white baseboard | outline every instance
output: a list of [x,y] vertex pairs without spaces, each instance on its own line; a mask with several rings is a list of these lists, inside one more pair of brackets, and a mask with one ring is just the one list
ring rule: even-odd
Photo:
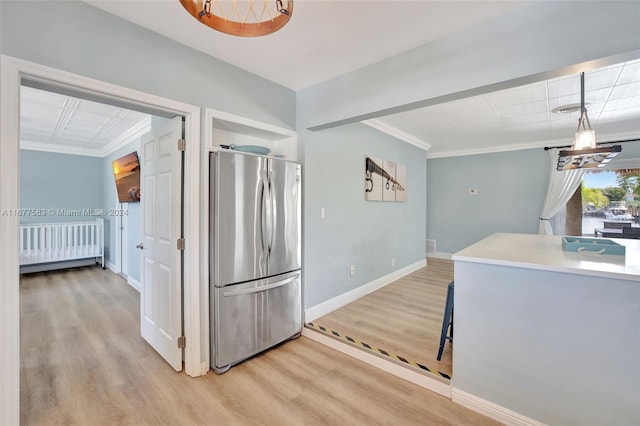
[[117,274],[118,274],[117,270],[116,269],[116,265],[112,263],[108,262],[107,261],[107,265],[108,269]]
[[305,310],[305,322],[310,322],[354,301],[397,280],[417,270],[426,266],[426,259],[397,270],[392,273],[365,284],[333,298]]
[[139,293],[141,292],[141,283],[130,276],[128,276],[127,279],[127,283],[132,287]]
[[451,253],[441,252],[427,252],[426,256],[429,257],[442,259],[446,259],[450,260],[452,259],[452,255]]
[[504,407],[453,387],[451,388],[451,397],[452,401],[460,405],[491,418],[508,426],[543,426],[545,424],[515,412]]
[[451,398],[451,384],[447,383],[414,371],[404,366],[395,363],[338,340],[306,327],[303,327],[302,335],[331,348],[405,380],[432,391],[447,398]]

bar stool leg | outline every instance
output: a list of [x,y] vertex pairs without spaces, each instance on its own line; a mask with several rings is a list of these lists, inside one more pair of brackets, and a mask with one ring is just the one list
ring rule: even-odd
[[441,332],[439,349],[438,351],[437,360],[440,362],[446,340],[453,341],[453,310],[454,282],[452,281],[448,286]]

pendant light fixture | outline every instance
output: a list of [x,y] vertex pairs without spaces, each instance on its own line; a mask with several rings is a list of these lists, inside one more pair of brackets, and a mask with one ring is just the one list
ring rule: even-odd
[[581,87],[580,117],[578,123],[578,127],[575,136],[573,148],[574,150],[587,149],[596,149],[595,132],[592,128],[587,114],[587,110],[585,104],[585,93],[584,72],[580,73]]
[[227,34],[244,37],[252,37],[270,34],[282,28],[291,18],[293,11],[293,0],[179,0],[182,5],[191,15],[202,23],[214,29]]
[[592,128],[588,117],[585,102],[585,93],[584,72],[580,73],[581,89],[580,116],[578,122],[578,126],[574,138],[574,142],[570,150],[560,150],[557,165],[557,171],[585,168],[602,168],[614,157],[621,152],[621,145],[616,145],[605,147],[597,147],[595,136],[595,132]]

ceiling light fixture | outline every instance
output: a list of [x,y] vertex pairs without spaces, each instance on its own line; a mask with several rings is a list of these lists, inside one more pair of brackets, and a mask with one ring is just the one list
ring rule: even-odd
[[598,148],[595,139],[595,132],[592,128],[587,114],[587,110],[585,104],[585,95],[584,72],[580,73],[581,87],[580,117],[578,121],[578,126],[574,138],[574,142],[570,150],[560,150],[557,166],[558,171],[583,168],[602,168],[614,157],[622,150],[620,145]]
[[[581,107],[581,103],[572,103],[570,104],[563,105],[553,108],[551,111],[552,113],[557,114],[572,113],[581,111],[582,105]],[[589,103],[585,103],[585,106],[590,105]]]
[[573,150],[588,149],[596,149],[595,132],[592,128],[587,114],[587,110],[585,104],[585,95],[584,72],[580,73],[581,85],[581,99],[580,108],[581,114],[578,121],[578,125],[574,140]]
[[249,37],[268,35],[282,28],[291,18],[293,11],[293,0],[179,0],[183,7],[194,17],[204,24],[214,29],[230,35]]

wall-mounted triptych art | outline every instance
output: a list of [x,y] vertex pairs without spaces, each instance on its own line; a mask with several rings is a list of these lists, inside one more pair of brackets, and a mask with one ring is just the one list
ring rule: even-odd
[[365,200],[370,201],[391,201],[402,202],[406,201],[406,185],[407,173],[405,165],[386,160],[382,160],[372,157],[366,157],[365,164]]

